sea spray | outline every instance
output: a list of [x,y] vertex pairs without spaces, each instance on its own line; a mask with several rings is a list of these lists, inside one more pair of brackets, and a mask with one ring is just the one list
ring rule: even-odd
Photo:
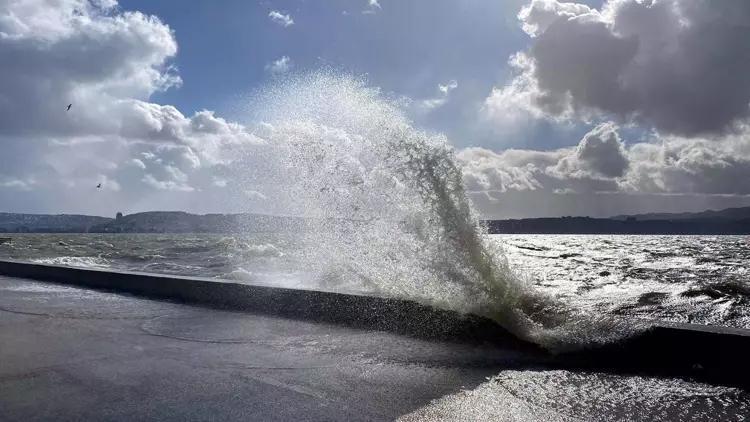
[[607,319],[589,317],[533,290],[528,282],[513,270],[498,244],[489,242],[464,189],[461,170],[446,137],[416,129],[402,111],[399,102],[387,99],[379,90],[367,86],[366,81],[331,71],[319,71],[279,81],[254,98],[255,135],[263,141],[263,160],[259,163],[257,149],[235,162],[236,170],[246,172],[243,180],[254,188],[261,187],[266,197],[275,202],[275,210],[307,217],[313,227],[299,235],[306,268],[315,273],[320,286],[329,289],[360,290],[393,297],[407,298],[439,307],[492,318],[518,336],[556,350],[621,338],[632,330],[626,325]]

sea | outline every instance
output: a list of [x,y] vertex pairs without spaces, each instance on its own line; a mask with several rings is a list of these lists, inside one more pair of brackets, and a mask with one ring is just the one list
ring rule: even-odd
[[[592,235],[536,235],[486,235],[488,241],[500,246],[510,265],[531,289],[544,293],[574,308],[629,320],[685,322],[750,329],[750,236]],[[204,277],[304,289],[321,289],[372,294],[388,294],[389,289],[380,290],[377,283],[342,282],[340,287],[309,267],[305,251],[292,233],[259,233],[237,236],[194,234],[6,234],[12,240],[0,245],[0,257],[38,263],[90,268]],[[397,278],[383,284],[399,284]]]

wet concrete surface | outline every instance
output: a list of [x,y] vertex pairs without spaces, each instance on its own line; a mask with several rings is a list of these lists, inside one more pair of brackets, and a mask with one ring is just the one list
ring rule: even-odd
[[81,420],[393,420],[443,396],[475,387],[505,369],[533,366],[533,356],[522,350],[489,344],[467,344],[422,340],[390,333],[242,312],[231,312],[22,279],[0,276],[0,421]]

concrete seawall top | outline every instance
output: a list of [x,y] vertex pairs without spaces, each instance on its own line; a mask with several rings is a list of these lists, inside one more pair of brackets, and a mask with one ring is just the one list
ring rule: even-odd
[[408,300],[315,290],[292,289],[258,284],[243,284],[216,279],[121,271],[99,270],[7,260],[0,260],[0,274],[17,277],[127,293],[149,298],[168,300],[223,309],[261,313],[308,320],[341,324],[357,328],[387,331],[428,339],[449,340],[477,343],[501,341],[506,344],[512,343],[520,347],[534,347],[520,342],[492,321],[471,315],[462,315],[455,312],[438,309]]
[[173,301],[215,308],[281,316],[286,318],[339,324],[360,329],[391,332],[418,338],[480,345],[489,343],[525,353],[540,366],[604,370],[622,373],[636,373],[693,378],[709,382],[750,388],[750,363],[747,359],[750,349],[750,330],[683,324],[657,324],[640,335],[618,343],[557,355],[549,354],[537,346],[518,340],[494,322],[486,318],[438,309],[408,300],[313,290],[303,290],[235,283],[213,279],[117,271],[108,271],[0,260],[0,274],[9,276],[127,293],[148,298]]

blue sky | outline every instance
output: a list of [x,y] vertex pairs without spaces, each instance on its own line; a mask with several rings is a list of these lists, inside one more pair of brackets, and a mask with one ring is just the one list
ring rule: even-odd
[[[4,211],[112,213],[181,208],[193,212],[271,211],[262,185],[248,180],[251,199],[238,204],[229,173],[239,145],[251,156],[264,141],[252,110],[262,108],[257,96],[282,82],[324,70],[360,80],[400,107],[416,128],[446,136],[462,169],[467,190],[481,214],[488,217],[529,217],[695,210],[750,204],[750,102],[749,3],[744,0],[606,0],[577,2],[550,0],[333,0],[241,1],[203,2],[122,0],[38,0],[0,4],[0,93],[0,203]],[[60,103],[75,105],[70,112],[60,113]],[[104,183],[102,191],[91,191],[92,181]]]
[[[488,126],[480,120],[480,108],[493,87],[507,83],[512,76],[507,57],[528,47],[530,40],[521,28],[516,15],[525,4],[525,0],[491,1],[469,0],[447,0],[379,1],[380,8],[372,9],[365,0],[309,1],[254,1],[228,0],[221,3],[197,2],[186,8],[177,1],[120,1],[122,9],[137,10],[157,16],[173,29],[180,51],[173,61],[184,83],[180,88],[156,93],[152,98],[155,102],[173,104],[187,115],[206,108],[233,120],[244,121],[248,96],[274,77],[265,69],[268,64],[285,56],[290,58],[294,73],[329,67],[357,76],[364,75],[371,84],[394,96],[404,96],[416,100],[435,97],[439,86],[454,80],[459,84],[445,105],[427,114],[419,113],[412,116],[420,127],[446,134],[456,147],[481,146],[491,148],[549,148],[575,145],[592,125],[556,125],[542,120],[525,125],[521,130]],[[295,23],[285,28],[268,18],[272,10],[292,17]],[[601,1],[591,0],[583,3],[600,6]]]
[[[289,56],[296,72],[328,66],[356,75],[365,75],[371,84],[397,96],[401,95],[416,99],[434,97],[440,84],[455,80],[459,82],[450,102],[436,112],[419,119],[425,127],[448,133],[457,145],[493,144],[492,134],[475,131],[476,112],[493,86],[509,78],[508,57],[528,44],[528,38],[519,26],[515,15],[524,3],[518,0],[498,2],[469,0],[455,1],[440,0],[380,1],[381,8],[374,13],[361,13],[368,10],[367,1],[291,1],[253,2],[235,0],[222,2],[220,7],[208,2],[197,2],[186,8],[176,1],[122,1],[123,9],[138,10],[158,16],[173,29],[180,50],[174,61],[183,80],[183,87],[154,95],[153,100],[174,105],[187,114],[206,108],[233,119],[242,119],[242,103],[249,93],[266,83],[272,76],[264,69],[267,64],[283,56]],[[295,19],[293,25],[282,27],[269,19],[268,15],[274,9]],[[533,137],[523,137],[505,145],[535,144]]]

